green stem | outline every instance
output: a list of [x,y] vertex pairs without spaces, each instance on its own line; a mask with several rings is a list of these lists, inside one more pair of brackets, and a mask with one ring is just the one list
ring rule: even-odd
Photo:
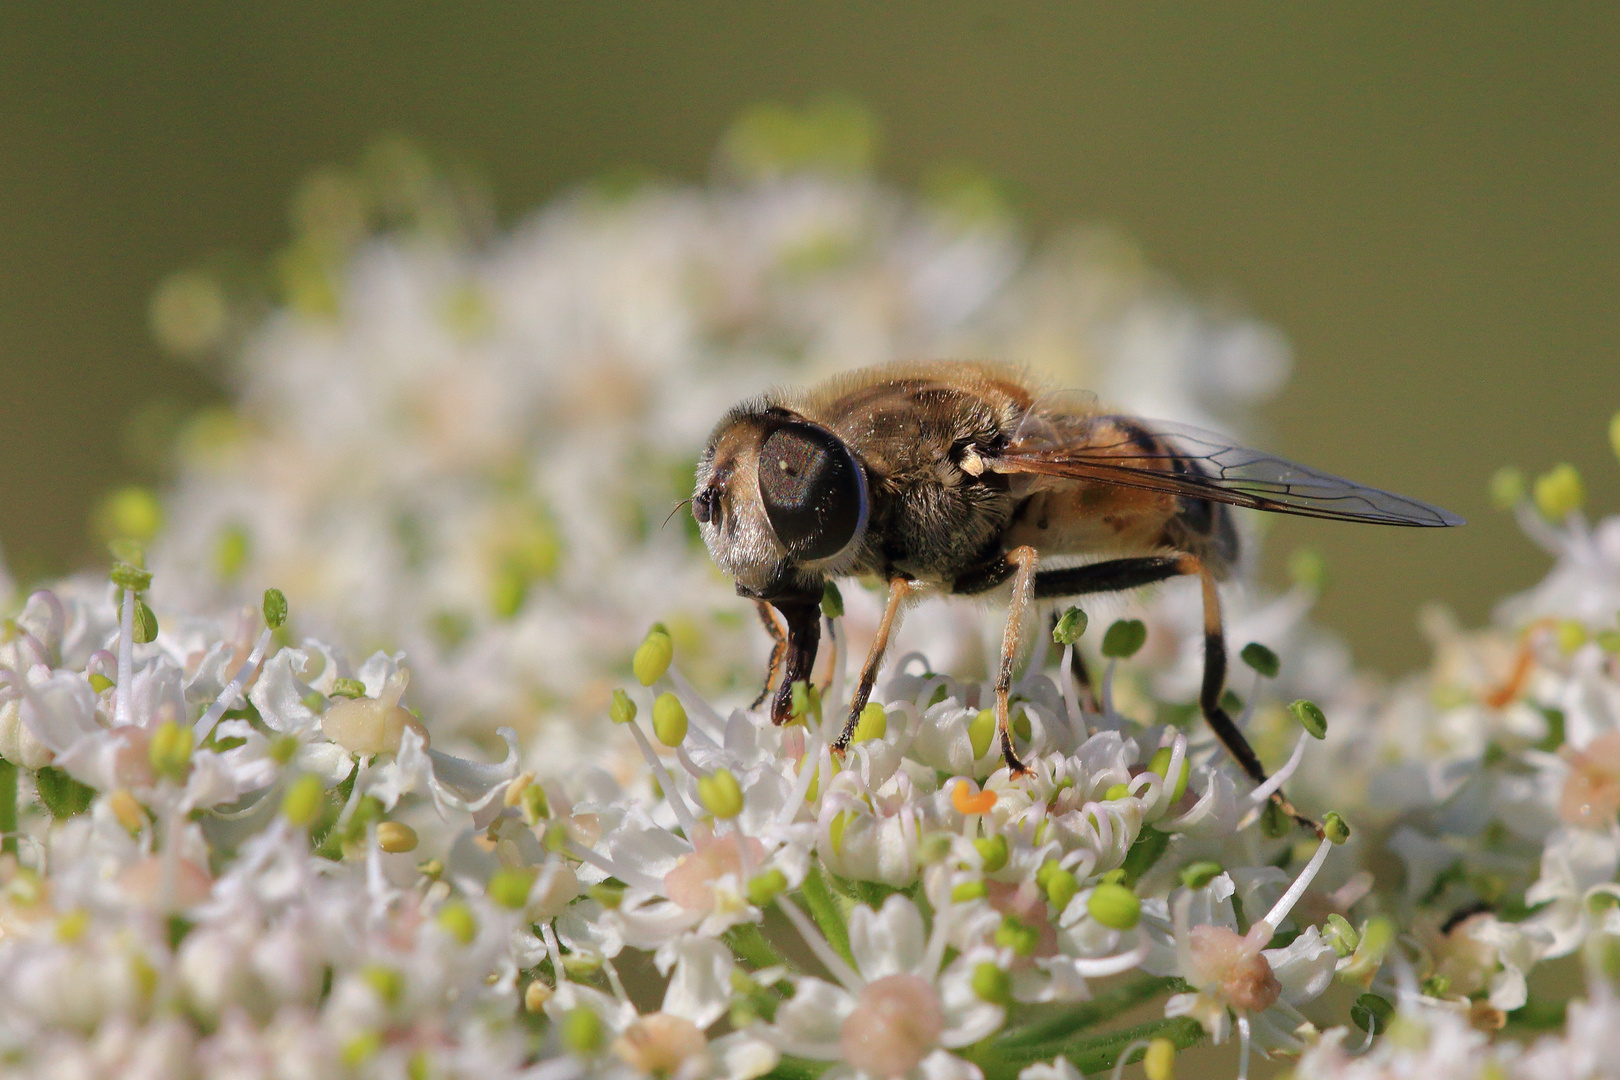
[[[1090,1035],[1044,1046],[1028,1045],[1009,1047],[998,1041],[991,1042],[975,1059],[985,1073],[985,1080],[1014,1080],[1022,1069],[1031,1064],[1064,1056],[1084,1074],[1111,1069],[1132,1041],[1167,1038],[1179,1049],[1186,1049],[1201,1041],[1206,1034],[1200,1024],[1190,1017],[1174,1017],[1152,1020],[1132,1027],[1097,1035]],[[1140,1060],[1139,1050],[1132,1054],[1130,1061]]]
[[1022,1028],[1008,1031],[995,1041],[997,1048],[1031,1046],[1069,1039],[1079,1033],[1116,1017],[1160,995],[1179,988],[1182,982],[1176,978],[1145,976],[1137,977],[1099,992],[1089,1000],[1066,1009],[1060,1014]]
[[0,759],[0,834],[4,835],[0,843],[0,853],[15,855],[18,849],[17,828],[18,823],[17,810],[18,793],[17,774],[17,766],[8,760]]
[[835,951],[854,967],[855,962],[849,944],[847,928],[839,902],[829,889],[816,863],[812,861],[808,872],[801,888],[801,894],[810,910],[810,914]]
[[773,1070],[767,1074],[765,1080],[815,1080],[834,1063],[784,1056]]
[[737,956],[759,970],[786,963],[771,944],[757,924],[743,922],[726,932],[725,939],[727,944]]

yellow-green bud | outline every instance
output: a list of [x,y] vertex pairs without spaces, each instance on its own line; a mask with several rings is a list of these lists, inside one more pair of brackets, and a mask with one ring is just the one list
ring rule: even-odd
[[1123,783],[1117,783],[1110,786],[1104,793],[1104,801],[1113,801],[1127,797],[1130,793],[1129,785]]
[[404,994],[404,977],[399,971],[382,965],[373,964],[363,970],[363,978],[385,1005],[391,1006],[397,1003]]
[[1558,622],[1555,629],[1555,639],[1560,650],[1566,656],[1571,655],[1577,651],[1586,643],[1588,636],[1586,626],[1577,620],[1565,619]]
[[1581,506],[1584,499],[1584,491],[1581,478],[1577,470],[1569,463],[1560,463],[1535,480],[1532,490],[1533,499],[1538,509],[1544,517],[1553,522],[1561,521]]
[[1386,1029],[1395,1012],[1393,1005],[1386,998],[1370,993],[1364,993],[1357,998],[1350,1011],[1351,1019],[1363,1030],[1376,1035]]
[[735,777],[729,770],[722,768],[707,776],[700,778],[697,785],[698,798],[703,807],[717,818],[726,819],[734,818],[741,812],[744,803],[743,794]]
[[1044,891],[1052,875],[1062,869],[1060,862],[1054,858],[1049,858],[1038,867],[1034,877],[1037,887]]
[[263,614],[267,625],[272,629],[279,629],[285,622],[289,610],[286,598],[282,591],[273,587],[265,590],[263,598]]
[[[1155,773],[1170,784],[1170,779],[1167,775],[1173,754],[1173,747],[1161,747],[1153,754],[1148,765],[1148,770]],[[1184,795],[1190,776],[1190,764],[1185,754],[1182,758],[1179,776],[1175,779],[1170,798],[1171,802],[1178,800]]]
[[319,813],[324,791],[320,778],[313,774],[305,774],[290,784],[282,800],[281,813],[294,826],[306,827],[313,823]]
[[996,729],[996,718],[992,709],[981,709],[968,724],[968,733],[974,760],[982,759],[989,750]]
[[615,689],[612,694],[612,699],[610,707],[610,720],[616,724],[624,724],[632,722],[636,718],[638,710],[636,704],[623,689]]
[[1186,887],[1192,889],[1201,889],[1225,871],[1220,863],[1210,860],[1199,860],[1186,865],[1179,871],[1179,880]]
[[1489,493],[1492,504],[1499,510],[1510,510],[1526,496],[1526,483],[1523,475],[1518,469],[1511,466],[1505,466],[1498,469],[1492,476],[1489,483]]
[[279,765],[285,765],[295,756],[300,744],[296,736],[289,734],[281,734],[272,739],[269,745],[268,752],[271,759]]
[[98,695],[104,691],[116,685],[113,680],[99,673],[92,672],[88,676],[88,682],[93,692]]
[[1006,915],[992,937],[997,946],[1011,949],[1017,955],[1023,957],[1033,956],[1039,945],[1039,933],[1037,929],[1027,925],[1012,915]]
[[813,717],[819,721],[822,713],[822,701],[819,689],[812,683],[806,680],[795,680],[790,686],[790,715],[795,718]]
[[1080,889],[1078,879],[1069,870],[1059,869],[1049,875],[1045,887],[1048,898],[1060,914],[1066,909]]
[[194,735],[190,727],[181,725],[171,720],[160,724],[151,734],[149,745],[149,761],[155,773],[180,783],[184,782],[190,767],[190,759],[194,744]]
[[1009,858],[1009,845],[1004,835],[996,834],[991,836],[980,838],[973,841],[975,848],[981,857],[983,872],[988,873],[995,873],[1006,866]]
[[834,815],[828,826],[828,836],[830,845],[835,854],[841,854],[843,837],[850,819],[852,815],[847,811],[840,811]]
[[885,737],[887,727],[886,712],[882,705],[869,702],[863,708],[851,738],[852,744]]
[[586,1006],[577,1006],[566,1014],[560,1026],[561,1041],[571,1053],[582,1056],[592,1055],[601,1048],[604,1038],[603,1026],[597,1014]]
[[1265,678],[1275,678],[1280,670],[1280,660],[1274,651],[1259,642],[1251,642],[1242,649],[1240,655],[1245,664]]
[[844,613],[844,605],[841,594],[835,583],[830,581],[825,584],[821,601],[821,610],[823,615],[829,619],[841,617]]
[[634,655],[632,666],[634,675],[643,686],[650,686],[665,674],[673,659],[673,641],[667,630],[660,624],[655,624],[638,647]]
[[330,696],[352,699],[358,699],[366,696],[366,688],[362,681],[354,678],[340,677],[334,680]]
[[1146,637],[1146,626],[1141,620],[1118,620],[1111,625],[1105,633],[1101,651],[1105,657],[1123,659],[1131,657],[1144,645]]
[[1060,617],[1054,627],[1052,634],[1055,643],[1061,645],[1070,645],[1075,643],[1084,633],[1088,625],[1088,619],[1084,611],[1077,607],[1070,607]]
[[532,782],[523,788],[520,798],[520,805],[525,822],[531,826],[551,816],[549,802],[542,786],[536,782]]
[[1306,546],[1295,549],[1288,558],[1287,571],[1291,581],[1301,587],[1319,593],[1325,588],[1328,578],[1326,559],[1318,549]]
[[654,735],[666,746],[673,747],[680,745],[686,736],[688,729],[688,720],[686,712],[679,699],[672,692],[665,692],[658,695],[654,702],[652,711]]
[[139,542],[149,541],[157,535],[163,524],[162,508],[156,496],[149,489],[131,485],[112,492],[102,501],[97,516],[103,534],[126,537]]
[[351,1069],[357,1069],[379,1053],[382,1047],[382,1036],[374,1031],[367,1031],[355,1036],[346,1042],[341,1051],[340,1059],[345,1066]]
[[545,1005],[555,994],[555,989],[541,979],[537,978],[530,981],[525,989],[524,996],[524,1003],[525,1011],[533,1015],[537,1015],[543,1011]]
[[395,821],[384,821],[377,826],[377,838],[380,849],[388,853],[404,853],[412,851],[418,846],[418,836],[409,825]]
[[1336,845],[1345,843],[1350,835],[1350,829],[1340,814],[1330,811],[1324,816],[1323,823],[1324,837]]
[[477,920],[471,909],[465,902],[453,901],[444,905],[437,914],[437,921],[440,927],[461,945],[471,944],[478,932]]
[[526,906],[530,890],[539,872],[533,867],[503,867],[493,873],[486,888],[486,895],[496,903],[513,910],[519,910]]
[[1359,942],[1359,936],[1351,924],[1341,915],[1332,912],[1328,917],[1323,932],[1323,937],[1340,958],[1351,956],[1355,951]]
[[1612,655],[1620,655],[1620,630],[1612,629],[1605,629],[1598,632],[1595,636],[1595,641],[1603,651]]
[[122,589],[131,589],[138,593],[148,589],[152,580],[152,573],[144,568],[122,561],[115,561],[109,574],[111,581]]
[[155,614],[149,606],[142,600],[137,599],[134,606],[133,634],[132,639],[135,644],[146,644],[155,640],[159,632],[159,625]]
[[1299,699],[1290,704],[1289,710],[1305,731],[1318,740],[1325,739],[1327,731],[1327,720],[1321,709],[1314,703],[1305,699]]
[[1174,1080],[1174,1063],[1176,1055],[1176,1046],[1169,1038],[1159,1037],[1150,1041],[1142,1059],[1143,1072],[1147,1080]]
[[1105,926],[1122,931],[1134,928],[1140,920],[1141,906],[1139,898],[1129,889],[1117,883],[1106,882],[1096,886],[1087,901],[1087,910],[1093,919]]
[[749,902],[762,908],[788,889],[788,882],[782,871],[776,868],[771,868],[756,875],[748,882],[747,891]]
[[974,900],[983,899],[987,896],[987,887],[981,880],[972,880],[959,883],[952,888],[951,897],[953,902],[966,902]]
[[1012,988],[1010,975],[993,963],[983,961],[974,968],[971,978],[971,986],[976,995],[985,1002],[1000,1005],[1010,1004],[1012,1000]]
[[585,891],[586,895],[600,904],[605,910],[617,910],[622,904],[625,891],[624,887],[603,882],[588,887]]

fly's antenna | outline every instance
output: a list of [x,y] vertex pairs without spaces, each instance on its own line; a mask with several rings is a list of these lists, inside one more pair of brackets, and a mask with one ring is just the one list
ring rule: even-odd
[[671,519],[683,508],[691,504],[693,499],[689,497],[678,502],[662,524],[660,528],[666,527]]

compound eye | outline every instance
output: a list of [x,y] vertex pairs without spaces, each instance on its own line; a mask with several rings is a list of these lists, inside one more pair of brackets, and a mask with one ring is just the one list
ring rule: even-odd
[[865,524],[866,506],[864,473],[846,446],[831,433],[809,424],[789,423],[771,433],[762,444],[758,465],[758,486],[769,522],[779,541],[795,558],[809,562],[828,558],[845,549]]

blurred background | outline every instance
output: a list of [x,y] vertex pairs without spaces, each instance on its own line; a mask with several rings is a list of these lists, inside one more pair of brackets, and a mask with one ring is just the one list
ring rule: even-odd
[[878,175],[911,186],[938,165],[967,164],[1001,181],[1030,235],[1073,219],[1115,225],[1193,294],[1244,310],[1284,332],[1295,350],[1295,377],[1263,417],[1266,448],[1343,475],[1438,502],[1471,519],[1467,529],[1439,534],[1280,521],[1273,553],[1308,542],[1326,554],[1333,582],[1319,616],[1349,638],[1360,660],[1394,674],[1425,659],[1413,618],[1420,602],[1440,599],[1477,623],[1491,598],[1533,582],[1546,562],[1488,502],[1487,479],[1506,462],[1534,475],[1563,460],[1580,468],[1596,510],[1620,509],[1620,477],[1604,433],[1620,401],[1620,7],[1518,4],[1091,9],[956,3],[741,5],[321,5],[266,3],[144,6],[9,3],[0,19],[0,534],[12,571],[26,581],[101,557],[88,525],[93,505],[115,485],[163,481],[153,419],[225,399],[218,378],[160,352],[147,326],[150,295],[168,273],[212,259],[263,260],[286,240],[288,199],[312,168],[353,159],[375,135],[398,132],[483,180],[503,224],[580,181],[635,171],[684,180],[707,177],[721,133],[750,104],[846,94],[879,121]]

